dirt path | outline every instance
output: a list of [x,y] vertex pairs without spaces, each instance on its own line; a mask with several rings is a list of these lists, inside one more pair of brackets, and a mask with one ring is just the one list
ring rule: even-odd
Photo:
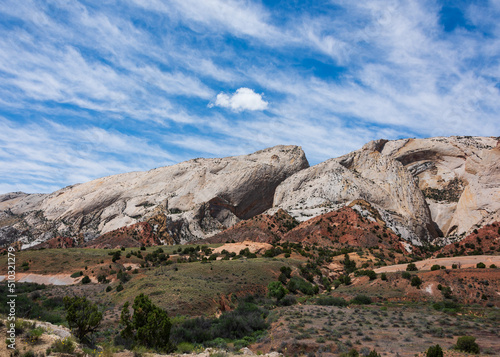
[[[59,274],[47,275],[37,274],[17,273],[15,281],[20,282],[28,282],[41,284],[60,285],[72,285],[77,283],[81,279],[75,279],[70,277],[70,275],[63,274]],[[5,275],[0,275],[0,283],[6,279]]]
[[[488,267],[492,264],[500,267],[500,256],[479,255],[477,256],[465,256],[457,257],[435,258],[428,259],[421,261],[415,262],[415,264],[419,270],[430,270],[433,265],[437,265],[444,266],[448,269],[451,269],[453,264],[457,264],[459,268],[475,268],[477,263],[482,262]],[[374,270],[377,273],[405,271],[408,264],[397,264],[399,265],[394,265],[378,268]]]

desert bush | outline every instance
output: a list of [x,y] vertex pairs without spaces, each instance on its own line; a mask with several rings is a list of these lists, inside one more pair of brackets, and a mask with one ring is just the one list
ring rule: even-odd
[[314,295],[315,291],[315,290],[312,284],[303,279],[299,277],[292,277],[289,281],[287,285],[287,289],[291,292],[295,293],[299,291],[307,295]]
[[431,267],[431,271],[433,271],[440,270],[441,268],[439,265],[435,264]]
[[443,351],[439,344],[437,344],[437,345],[429,347],[426,353],[426,357],[443,357]]
[[418,269],[414,263],[409,263],[407,266],[406,271],[418,271]]
[[87,284],[91,282],[91,281],[89,277],[90,276],[85,275],[82,280],[81,279],[82,284]]
[[387,281],[387,277],[386,273],[382,273],[380,277],[382,279],[380,280]]
[[476,267],[482,269],[486,268],[486,265],[484,263],[480,262],[476,264]]
[[363,305],[367,305],[372,303],[372,299],[368,296],[366,295],[360,294],[358,295],[357,295],[351,300],[350,301],[351,304]]
[[355,276],[368,276],[370,280],[373,280],[377,278],[377,277],[376,273],[372,270],[359,270],[355,272]]
[[411,286],[414,286],[418,288],[416,289],[420,289],[421,283],[422,285],[422,280],[417,276],[416,275],[412,277],[411,282]]
[[60,339],[55,341],[51,346],[51,348],[52,352],[61,353],[66,353],[71,354],[73,353],[75,349],[75,345],[73,341],[69,338],[63,338],[65,339]]
[[463,336],[458,338],[456,346],[456,349],[463,352],[475,354],[479,354],[480,350],[479,345],[475,342],[476,338],[472,336]]
[[159,350],[168,351],[172,350],[172,346],[170,342],[170,337],[171,323],[167,313],[162,309],[152,303],[148,296],[141,294],[135,298],[132,306],[134,313],[130,316],[128,301],[123,306],[120,319],[120,323],[125,327],[120,334],[124,339],[134,340],[139,345],[152,348]]
[[405,272],[402,272],[402,278],[410,280],[412,275],[407,271],[403,271]]
[[282,299],[288,292],[285,288],[280,281],[273,281],[275,282],[270,282],[268,285],[268,296],[271,297],[275,297],[278,301]]
[[316,300],[316,304],[318,305],[329,306],[336,306],[343,307],[348,305],[348,302],[344,299],[339,297],[325,296],[326,297],[321,297]]
[[291,306],[296,304],[297,302],[295,296],[288,294],[290,295],[287,295],[277,302],[281,306]]
[[77,272],[76,272],[72,274],[71,273],[71,278],[77,278],[83,275],[83,272],[81,271]]
[[182,354],[187,353],[185,354],[190,353],[194,351],[195,347],[194,345],[188,342],[182,342],[177,345],[177,348],[176,352]]
[[39,342],[40,338],[43,334],[44,333],[44,329],[41,327],[38,327],[34,328],[29,331],[28,332],[26,337],[29,343],[31,344],[35,344]]

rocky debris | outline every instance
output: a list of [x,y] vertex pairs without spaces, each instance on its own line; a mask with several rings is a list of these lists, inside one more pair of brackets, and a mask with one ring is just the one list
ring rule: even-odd
[[251,218],[271,207],[275,188],[287,177],[309,166],[304,153],[299,146],[277,146],[248,155],[216,159],[195,159],[175,165],[142,172],[134,172],[106,177],[82,184],[70,186],[48,195],[30,195],[18,193],[0,196],[0,221],[5,223],[0,229],[0,244],[8,244],[18,240],[27,248],[58,236],[74,237],[80,234],[88,241],[108,232],[143,221],[149,222],[168,243],[183,243],[213,235],[243,219]]

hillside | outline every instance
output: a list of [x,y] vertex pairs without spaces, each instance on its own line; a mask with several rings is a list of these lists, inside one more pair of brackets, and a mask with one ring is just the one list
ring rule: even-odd
[[[353,152],[310,167],[302,149],[296,146],[278,146],[247,155],[217,159],[197,159],[148,171],[121,174],[67,187],[48,195],[13,193],[0,195],[0,244],[5,247],[13,243],[25,249],[58,237],[73,239],[74,245],[101,246],[130,246],[138,244],[182,244],[217,236],[213,241],[250,240],[269,242],[282,237],[294,224],[346,207],[350,207],[378,222],[378,225],[415,246],[434,244],[442,245],[459,241],[477,229],[500,220],[500,150],[498,137],[439,137],[426,139],[376,140]],[[372,243],[371,227],[366,226],[366,236],[350,229],[352,242]],[[274,215],[278,213],[291,216],[284,226]],[[288,237],[295,241],[303,239],[296,234]],[[121,242],[126,237],[134,236],[135,241]],[[58,246],[53,241],[44,247]],[[331,239],[329,232],[321,232]]]

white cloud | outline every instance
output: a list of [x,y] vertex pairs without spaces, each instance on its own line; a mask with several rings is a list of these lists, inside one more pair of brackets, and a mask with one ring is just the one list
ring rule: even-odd
[[[234,111],[238,112],[246,110],[254,111],[267,109],[269,103],[262,99],[262,95],[254,92],[253,90],[248,88],[243,87],[238,89],[233,95],[229,95],[224,93],[219,93],[216,98],[214,105],[220,107],[229,108]],[[213,107],[212,103],[209,107]]]

